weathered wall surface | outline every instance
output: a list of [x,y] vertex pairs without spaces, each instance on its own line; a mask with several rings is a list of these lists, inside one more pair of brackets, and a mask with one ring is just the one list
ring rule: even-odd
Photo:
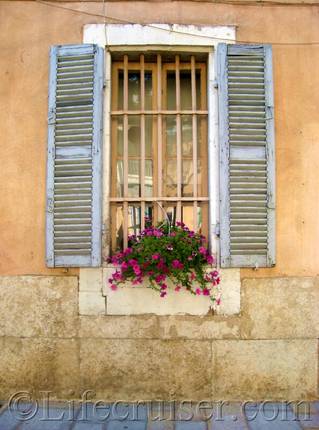
[[[277,172],[277,266],[270,270],[242,270],[242,277],[295,276],[312,276],[318,274],[318,251],[319,225],[317,218],[319,203],[317,192],[319,185],[318,169],[319,165],[319,125],[317,118],[319,95],[319,45],[280,45],[284,43],[319,41],[319,6],[288,6],[224,5],[207,2],[163,2],[133,2],[106,2],[106,14],[113,18],[112,22],[124,21],[141,23],[156,22],[191,24],[236,24],[238,41],[274,42],[274,63],[276,118]],[[0,233],[0,274],[6,275],[35,274],[64,274],[60,269],[48,270],[44,264],[46,137],[48,58],[49,45],[82,42],[82,26],[87,23],[103,22],[103,4],[93,2],[69,3],[55,2],[51,7],[40,2],[0,1],[1,39],[0,78],[0,105],[1,112],[0,135],[2,162],[0,173],[1,228]],[[67,274],[77,274],[73,268]],[[85,13],[64,9],[71,8]]]
[[32,276],[16,277],[0,277],[0,399],[5,399],[16,391],[27,390],[38,396],[40,391],[52,390],[52,396],[60,399],[79,398],[84,390],[94,390],[97,399],[113,400],[188,399],[199,400],[216,399],[236,400],[253,399],[312,399],[318,397],[318,352],[319,316],[315,309],[319,297],[318,280],[311,278],[274,279],[246,280],[242,288],[242,311],[240,315],[231,317],[207,316],[105,316],[78,316],[78,283],[76,277],[36,277]]
[[[318,276],[319,200],[316,193],[319,187],[319,124],[318,120],[319,92],[319,45],[310,45],[315,41],[319,42],[319,6],[290,6],[224,5],[211,2],[106,2],[107,22],[152,22],[217,25],[237,24],[237,40],[273,43],[276,115],[277,199],[277,266],[271,270],[241,270],[241,313],[234,316],[146,315],[105,315],[105,299],[101,297],[100,316],[79,316],[79,284],[77,269],[47,269],[44,262],[45,236],[45,193],[48,56],[50,45],[82,42],[84,24],[104,22],[102,2],[56,2],[51,6],[31,1],[0,1],[1,47],[0,66],[0,137],[2,162],[0,172],[0,369],[0,400],[18,390],[51,390],[57,398],[74,398],[86,389],[93,389],[99,398],[132,400],[162,398],[223,399],[289,399],[318,397],[318,379],[319,293]],[[300,45],[293,42],[310,43]]]

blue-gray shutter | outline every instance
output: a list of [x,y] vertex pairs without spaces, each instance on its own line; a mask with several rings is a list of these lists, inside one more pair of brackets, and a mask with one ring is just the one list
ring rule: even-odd
[[51,48],[50,57],[48,136],[47,187],[46,261],[48,267],[95,267],[101,265],[101,216],[102,194],[102,121],[103,70],[104,54],[103,49],[94,44],[55,46]]
[[272,66],[272,48],[268,45],[235,45],[219,44],[218,49],[219,132],[220,158],[220,217],[221,267],[272,267],[275,263],[275,168],[274,133],[274,112]]

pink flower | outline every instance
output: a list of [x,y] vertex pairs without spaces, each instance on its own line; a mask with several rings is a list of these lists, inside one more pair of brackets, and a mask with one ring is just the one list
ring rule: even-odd
[[142,283],[142,279],[140,277],[136,277],[138,278],[133,279],[132,284],[134,285],[141,284]]
[[200,288],[197,288],[195,291],[196,295],[201,295],[202,291]]
[[155,279],[156,283],[158,283],[158,284],[165,280],[166,278],[167,277],[163,274],[160,274],[156,276]]
[[212,272],[212,276],[214,277],[218,277],[219,274],[218,271],[217,272],[216,270]]
[[207,251],[207,249],[206,248],[201,246],[200,248],[199,246],[199,251],[202,255],[206,255]]
[[216,303],[218,305],[220,305],[221,301],[221,299],[219,298],[217,298]]
[[121,263],[121,267],[124,271],[125,270],[130,266],[126,263],[128,262],[125,262],[125,261]]
[[175,237],[176,236],[176,232],[171,232],[170,235],[171,237]]
[[161,285],[161,290],[163,290],[167,289],[167,284],[163,283]]
[[203,291],[203,295],[208,296],[210,295],[210,290],[206,288],[204,288]]
[[189,277],[192,282],[196,277],[195,273],[193,272],[192,272]]
[[173,249],[173,246],[172,245],[168,245],[166,249],[170,251],[174,250]]
[[213,264],[214,260],[213,256],[209,255],[207,255],[206,258],[208,264]]
[[175,291],[178,292],[181,290],[181,286],[176,286]]
[[157,254],[153,254],[152,257],[153,260],[158,260],[160,258],[160,254],[156,253]]
[[166,296],[167,292],[166,291],[162,291],[160,294],[161,299],[162,298]]
[[132,266],[134,266],[138,264],[138,261],[135,259],[130,259],[128,263]]
[[183,269],[184,266],[183,265],[178,259],[176,259],[172,261],[172,267],[175,269]]
[[134,273],[138,276],[140,276],[142,272],[141,271],[140,267],[138,265],[134,265],[133,268]]
[[127,255],[131,254],[133,251],[133,249],[129,247],[124,250],[124,254]]
[[110,285],[111,290],[115,291],[116,289],[117,291],[117,285],[113,284]]
[[192,256],[188,256],[187,260],[190,261],[194,260],[193,259],[193,257]]

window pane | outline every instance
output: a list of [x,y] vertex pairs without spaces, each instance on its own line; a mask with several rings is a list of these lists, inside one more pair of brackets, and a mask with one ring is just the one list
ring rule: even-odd
[[145,162],[145,185],[144,192],[146,197],[152,197],[153,195],[153,161],[150,159],[146,159]]
[[190,230],[194,230],[194,209],[193,204],[183,204],[182,207],[182,220],[185,224]]
[[131,157],[140,157],[141,135],[141,130],[140,125],[141,117],[137,115],[128,115],[128,156]]
[[[165,218],[169,220],[171,224],[175,224],[177,220],[176,219],[177,208],[175,202],[174,202],[167,204],[163,205],[163,208],[165,212]],[[163,220],[164,218],[164,213],[162,216]]]
[[165,142],[163,150],[164,150],[164,158],[163,162],[164,172],[164,195],[169,197],[177,195],[177,160],[176,156],[177,152],[176,133],[176,116],[166,116],[163,121],[164,129],[164,136]]
[[[202,93],[200,76],[201,76],[200,70],[197,69],[196,72],[195,77],[196,75],[196,109],[200,110],[204,108],[201,105],[201,101]],[[206,98],[206,95],[205,96]]]
[[172,116],[166,116],[164,119],[165,134],[166,150],[166,156],[169,157],[176,157],[177,152],[176,131],[176,117],[171,115]]
[[122,157],[123,155],[124,142],[123,135],[123,120],[122,116],[117,118],[113,118],[112,122],[113,126],[113,134],[114,132],[113,138],[116,143],[116,153],[117,157]]
[[191,83],[191,71],[189,70],[180,70],[180,89],[181,105],[181,109],[184,110],[189,110],[192,108],[192,104]]
[[207,129],[207,117],[203,115],[197,117],[197,142],[198,164],[197,166],[198,170],[197,176],[198,186],[198,196],[207,196],[208,190],[207,180],[208,170],[208,166]]
[[192,157],[193,140],[192,131],[192,116],[190,115],[182,115],[181,117],[182,129],[182,155],[188,157],[186,156]]
[[129,159],[128,164],[128,197],[140,197],[140,160],[133,159]]
[[123,197],[124,195],[124,166],[122,158],[121,160],[117,160],[116,171],[116,193],[117,197]]
[[150,71],[145,71],[144,77],[145,83],[145,109],[147,110],[151,110],[152,108],[152,101],[153,96],[152,85],[152,72]]
[[111,243],[112,241],[111,248],[113,252],[114,252],[123,248],[123,207],[120,205],[116,205],[116,204],[111,206]]
[[166,106],[168,110],[175,110],[176,108],[176,78],[175,71],[167,71],[167,80],[166,84],[167,88],[166,87],[167,92],[166,96],[166,100],[164,100],[164,107],[166,104]]
[[191,160],[184,159],[182,165],[182,196],[185,197],[189,197],[193,196],[193,161]]
[[128,235],[136,235],[140,234],[141,220],[141,207],[138,205],[130,205],[128,208]]
[[[123,70],[118,70],[118,90],[117,103],[115,103],[115,109],[123,110],[123,103],[124,85],[124,75]],[[115,91],[115,89],[111,89],[114,91]]]
[[136,110],[140,109],[141,104],[140,101],[141,90],[140,85],[141,85],[140,78],[140,71],[128,71],[128,109],[131,110]]
[[146,115],[145,118],[145,156],[147,157],[151,157],[153,156],[152,152],[153,148],[153,127],[154,117],[151,115]]

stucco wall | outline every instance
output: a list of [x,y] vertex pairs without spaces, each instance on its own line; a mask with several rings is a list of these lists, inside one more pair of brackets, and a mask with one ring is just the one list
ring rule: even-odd
[[[106,12],[109,16],[131,22],[159,22],[191,24],[236,24],[238,41],[250,41],[273,42],[276,115],[277,197],[277,263],[276,268],[256,271],[242,270],[242,277],[295,276],[312,276],[318,273],[318,252],[319,224],[316,217],[319,212],[319,200],[316,195],[319,185],[319,125],[318,121],[319,91],[319,45],[280,45],[284,43],[319,41],[319,6],[257,6],[223,5],[195,2],[166,2],[159,7],[158,2],[131,2],[106,2]],[[1,152],[0,187],[1,222],[0,239],[0,275],[36,274],[77,274],[76,269],[71,270],[47,269],[44,264],[46,136],[48,62],[49,45],[68,43],[81,43],[83,25],[87,23],[103,22],[103,18],[97,17],[103,13],[103,3],[56,3],[54,7],[35,2],[0,1],[1,40],[0,73],[0,105],[1,113],[0,132]],[[72,12],[63,8],[79,9],[87,13]]]

